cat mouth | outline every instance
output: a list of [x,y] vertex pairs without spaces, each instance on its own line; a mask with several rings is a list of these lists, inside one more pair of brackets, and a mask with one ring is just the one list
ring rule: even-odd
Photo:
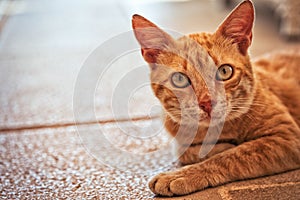
[[207,114],[207,116],[200,119],[200,122],[208,122],[208,124],[211,120],[212,119],[210,114]]
[[181,123],[188,124],[193,124],[198,123],[205,124],[209,125],[212,121],[214,123],[212,124],[218,123],[224,121],[226,115],[224,110],[222,111],[221,111],[218,109],[213,109],[211,110],[213,111],[209,112],[200,111],[199,108],[191,108],[182,110],[180,115],[171,115],[175,113],[170,112],[170,115],[177,121]]
[[227,115],[223,112],[217,111],[213,111],[209,113],[207,113],[205,114],[207,115],[202,118],[200,118],[200,121],[217,122],[219,122],[224,121],[224,120],[226,116]]

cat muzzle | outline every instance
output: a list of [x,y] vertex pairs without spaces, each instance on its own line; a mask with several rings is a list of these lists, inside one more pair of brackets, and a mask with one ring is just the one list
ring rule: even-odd
[[199,104],[200,109],[201,109],[205,112],[210,116],[213,108],[216,104],[216,102],[211,100],[207,100],[209,101],[200,101]]

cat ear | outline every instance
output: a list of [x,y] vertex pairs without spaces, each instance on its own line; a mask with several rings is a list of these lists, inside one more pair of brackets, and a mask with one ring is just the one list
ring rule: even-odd
[[247,54],[247,50],[251,43],[252,39],[252,30],[254,18],[254,8],[252,2],[248,0],[246,0],[237,6],[229,15],[219,27],[217,31],[217,33],[222,35],[226,38],[228,38],[232,39],[234,43],[238,44],[239,49],[242,54],[245,55]]
[[172,37],[165,32],[159,28],[154,24],[140,15],[135,14],[132,18],[132,24],[136,39],[137,39],[141,46],[142,50],[142,54],[145,60],[149,63],[156,63],[157,56],[162,52],[163,48],[170,45],[173,41]]

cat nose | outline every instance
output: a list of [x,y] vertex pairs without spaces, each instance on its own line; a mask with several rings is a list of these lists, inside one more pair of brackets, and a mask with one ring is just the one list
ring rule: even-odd
[[208,100],[204,101],[200,101],[199,103],[199,107],[204,111],[209,114],[211,114],[212,110],[212,109],[216,104],[217,103],[213,100]]

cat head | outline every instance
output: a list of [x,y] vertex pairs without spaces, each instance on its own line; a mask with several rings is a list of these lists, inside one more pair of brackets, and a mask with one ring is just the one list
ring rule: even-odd
[[162,104],[168,116],[177,123],[186,123],[199,122],[207,126],[213,119],[220,119],[225,116],[229,119],[237,118],[248,110],[253,98],[253,90],[254,80],[250,60],[248,54],[248,49],[252,40],[252,29],[254,18],[254,9],[251,1],[244,1],[234,9],[213,34],[204,33],[194,34],[175,39],[151,22],[143,17],[138,15],[133,16],[132,23],[135,35],[141,46],[142,55],[151,68],[151,86],[156,96]]

